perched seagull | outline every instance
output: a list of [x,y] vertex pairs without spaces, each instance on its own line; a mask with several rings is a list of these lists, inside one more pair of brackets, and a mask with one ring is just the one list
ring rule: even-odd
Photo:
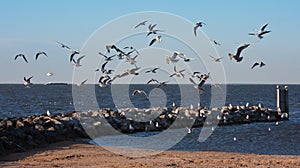
[[272,31],[265,31],[265,29],[268,25],[269,24],[265,24],[261,29],[254,33],[248,33],[248,35],[252,35],[258,37],[260,39],[262,39],[264,34],[270,33]]
[[[200,91],[201,94],[204,93],[204,89],[202,88],[202,85],[205,84],[203,83],[203,84],[200,83],[199,84],[196,84],[196,82],[192,78],[189,78],[189,80],[193,84],[193,87],[199,91]],[[201,84],[201,85],[200,84]]]
[[73,60],[75,59],[73,59],[75,55],[80,53],[81,52],[75,50],[71,52],[70,58],[70,62]]
[[243,58],[244,57],[240,57],[240,55],[242,51],[243,50],[248,47],[250,46],[250,44],[246,44],[238,48],[236,54],[234,55],[231,53],[228,54],[228,55],[231,61],[232,57],[233,58],[238,62],[241,62]]
[[24,85],[27,86],[31,85],[32,83],[30,81],[32,77],[33,79],[33,76],[32,76],[28,78],[24,77],[23,81],[24,79]]
[[184,70],[186,69],[183,69],[179,71],[176,70],[176,66],[174,66],[174,73],[169,76],[170,77],[177,76],[178,77],[182,76],[180,77],[184,78],[184,74],[182,72],[186,71]]
[[14,59],[15,61],[18,57],[22,57],[25,61],[27,64],[28,62],[24,54],[17,54]]
[[63,48],[69,49],[70,51],[71,48],[64,44],[60,42],[56,41],[56,43],[57,43]]
[[152,68],[149,70],[145,71],[145,73],[151,73],[149,72],[156,73],[156,71],[160,68],[158,67],[154,67],[156,68]]
[[255,62],[251,68],[252,69],[257,66],[259,65],[261,67],[265,66],[266,64],[262,62]]
[[147,21],[148,23],[148,20],[144,20],[146,21],[143,21],[137,24],[134,28],[135,29],[139,27],[139,26],[143,26],[146,25]]
[[224,57],[217,57],[217,58],[210,55],[209,56],[216,62],[221,62],[221,59]]
[[203,27],[203,25],[207,25],[203,22],[197,22],[194,27],[194,35],[196,36],[197,35],[196,32],[199,27]]
[[100,52],[97,53],[105,58],[105,61],[112,61],[114,59],[111,59],[117,55],[107,56],[104,54]]
[[40,51],[36,53],[36,58],[35,56],[36,60],[37,60],[40,55],[46,55],[44,56],[48,57],[46,53],[42,51]]
[[45,75],[50,76],[48,77],[55,75],[53,73],[49,72]]
[[76,67],[82,66],[80,63],[80,61],[86,56],[82,56],[78,58],[77,58],[76,62],[73,58],[73,61]]
[[137,89],[133,91],[132,95],[135,96],[137,94],[143,94],[147,97],[148,97],[144,90],[137,90]]
[[77,86],[81,86],[85,84],[86,83],[88,79],[87,79],[83,81],[82,82],[77,84]]
[[158,41],[159,43],[163,41],[162,40],[161,36],[155,36],[151,41],[149,45],[150,46],[154,44],[154,42]]

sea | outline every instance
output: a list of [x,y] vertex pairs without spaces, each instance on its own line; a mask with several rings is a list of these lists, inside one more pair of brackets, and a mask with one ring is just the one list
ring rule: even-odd
[[[74,111],[78,111],[78,103],[87,110],[91,101],[95,106],[90,109],[95,110],[103,108],[109,108],[116,109],[129,107],[142,108],[148,108],[158,106],[163,106],[170,107],[174,103],[179,106],[185,106],[189,104],[185,102],[200,102],[202,106],[210,107],[212,101],[212,88],[217,86],[204,85],[205,92],[198,97],[191,96],[198,91],[191,86],[185,86],[169,84],[161,87],[158,89],[153,85],[134,84],[128,85],[121,85],[117,87],[110,86],[101,88],[97,85],[88,85],[78,86],[69,84],[65,85],[54,85],[34,84],[29,87],[19,84],[0,84],[0,120],[15,117],[44,114],[48,111],[52,114]],[[300,155],[300,85],[288,85],[288,89],[289,120],[274,122],[261,122],[246,124],[241,124],[216,127],[211,136],[203,142],[199,142],[198,138],[202,128],[193,128],[191,133],[187,135],[171,148],[168,150],[197,151],[215,151],[266,154]],[[220,97],[224,97],[223,105],[244,105],[248,102],[252,105],[260,105],[276,110],[276,85],[252,84],[227,84]],[[135,89],[144,90],[147,95],[140,94],[134,95],[132,94]],[[110,144],[110,138],[109,136],[102,140],[108,147]],[[136,133],[130,136],[145,136],[144,133]],[[90,100],[86,101],[91,95],[95,95],[95,100]],[[85,91],[84,87],[89,87],[88,91]],[[82,97],[85,101],[79,101]],[[152,132],[147,135],[156,134]],[[285,85],[280,85],[282,89]]]

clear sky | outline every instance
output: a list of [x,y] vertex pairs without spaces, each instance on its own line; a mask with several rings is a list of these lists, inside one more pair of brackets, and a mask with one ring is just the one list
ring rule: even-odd
[[[202,21],[208,24],[201,29],[210,38],[215,39],[221,43],[220,47],[216,46],[219,55],[225,57],[222,61],[227,83],[300,83],[300,78],[298,74],[300,70],[300,48],[298,42],[300,38],[300,14],[299,10],[300,2],[296,0],[260,1],[246,1],[232,0],[218,1],[214,0],[208,1],[179,1],[169,0],[161,1],[157,0],[147,1],[134,0],[122,1],[111,0],[107,1],[51,0],[47,1],[33,0],[24,1],[20,0],[1,0],[0,11],[0,54],[2,59],[0,63],[1,70],[0,83],[23,83],[23,77],[34,76],[32,83],[61,82],[72,82],[73,66],[68,60],[70,53],[57,46],[56,41],[63,42],[75,49],[81,49],[88,39],[98,28],[119,17],[137,12],[150,11],[168,12],[184,18],[193,23]],[[237,47],[245,43],[257,41],[255,37],[247,36],[249,32],[259,28],[266,23],[270,24],[267,28],[271,33],[266,35],[261,41],[246,49],[243,54],[244,58],[243,62],[237,63],[229,60],[228,53],[236,51]],[[15,54],[24,53],[30,61],[27,65],[20,59],[14,61]],[[251,70],[250,68],[255,61],[264,61],[267,66]],[[35,53],[40,50],[48,53],[48,58],[42,57],[35,61]],[[47,77],[46,72],[54,72],[53,77]],[[99,50],[105,51],[103,46],[99,46]],[[149,64],[155,65],[155,60]]]

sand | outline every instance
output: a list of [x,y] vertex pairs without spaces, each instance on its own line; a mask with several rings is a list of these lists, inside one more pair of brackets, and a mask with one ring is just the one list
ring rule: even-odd
[[[88,144],[86,140],[75,140],[73,141],[65,141],[51,144],[45,148],[33,149],[29,151],[20,153],[15,153],[0,157],[0,167],[69,167],[123,167],[127,168],[132,167],[260,167],[264,168],[271,167],[300,167],[300,156],[286,155],[268,155],[248,154],[217,152],[210,151],[208,152],[199,152],[167,151],[152,156],[132,158],[134,157],[128,157],[113,153],[99,146]],[[130,149],[120,149],[126,151],[130,152]],[[148,150],[140,150],[146,152]]]

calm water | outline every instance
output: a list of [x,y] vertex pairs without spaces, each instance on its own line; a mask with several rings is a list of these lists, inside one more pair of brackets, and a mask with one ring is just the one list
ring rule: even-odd
[[[148,108],[152,106],[161,105],[171,106],[174,101],[178,105],[187,105],[191,102],[198,102],[197,97],[192,96],[195,91],[191,86],[166,85],[160,89],[152,90],[156,85],[141,85],[119,86],[115,88],[108,87],[102,88],[92,85],[85,85],[81,87],[74,86],[79,93],[76,97],[80,99],[73,101],[72,92],[72,85],[59,86],[51,85],[33,85],[29,88],[26,88],[22,85],[12,84],[0,84],[0,119],[18,116],[24,116],[36,114],[43,114],[48,110],[52,113],[62,113],[75,110],[74,103],[85,109],[89,110],[89,103],[96,103],[98,107],[93,107],[90,109],[107,108],[119,108],[132,106],[142,108]],[[196,129],[190,134],[189,134],[172,149],[185,150],[191,151],[210,150],[255,153],[282,154],[300,154],[300,85],[289,85],[289,96],[290,120],[282,122],[277,126],[273,123],[256,123],[221,127],[217,127],[214,133],[208,140],[201,144],[197,141],[201,128]],[[225,104],[243,105],[249,102],[256,105],[260,102],[263,106],[275,109],[275,102],[276,98],[275,91],[276,85],[227,85],[226,100]],[[205,86],[206,91],[201,97],[201,105],[210,106],[210,99],[211,95],[209,86]],[[143,95],[132,96],[131,94],[134,89],[143,89],[149,96],[151,101]],[[96,94],[96,100],[89,100],[91,94]],[[190,97],[181,95],[182,90]],[[187,100],[182,102],[182,96]],[[234,136],[237,140],[233,141]],[[89,87],[88,91],[84,90]],[[129,86],[129,94],[127,89]]]

